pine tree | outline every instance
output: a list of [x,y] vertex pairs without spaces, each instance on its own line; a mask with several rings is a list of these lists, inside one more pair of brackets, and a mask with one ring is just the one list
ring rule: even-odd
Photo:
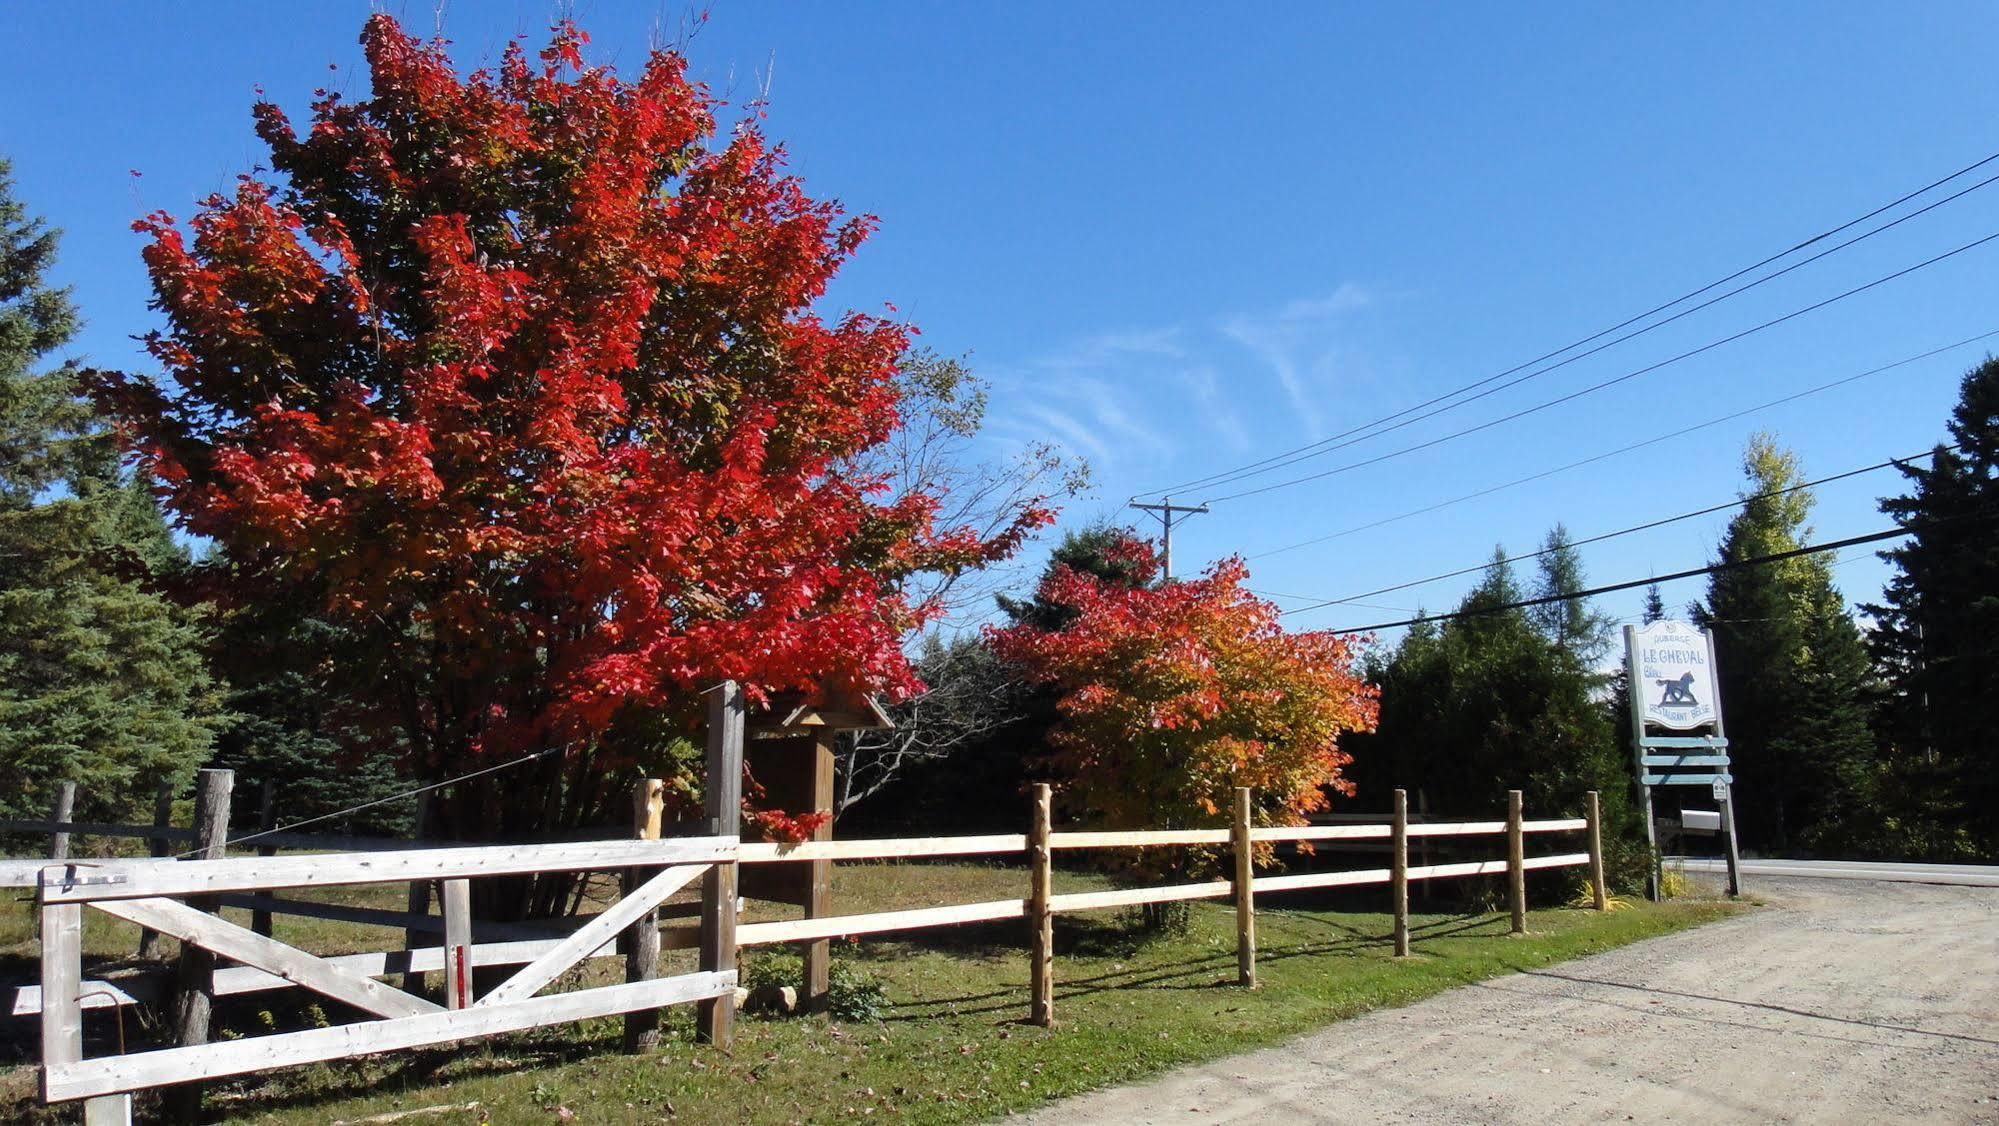
[[1915,530],[1900,546],[1882,554],[1898,568],[1880,606],[1865,607],[1878,623],[1870,638],[1875,665],[1889,685],[1877,717],[1887,760],[1885,796],[1894,852],[1935,859],[1999,856],[1999,757],[1993,753],[1993,733],[1999,730],[1999,546],[1999,359],[1988,359],[1965,376],[1948,428],[1954,447],[1938,446],[1926,467],[1914,463],[1901,466],[1911,491],[1883,501],[1881,510]]
[[[1821,554],[1715,572],[1696,619],[1714,635],[1723,710],[1736,789],[1737,822],[1745,847],[1772,851],[1803,849],[1847,851],[1863,847],[1872,800],[1875,753],[1867,725],[1868,673],[1864,643],[1832,580],[1829,561]],[[1808,541],[1812,494],[1795,488],[1804,478],[1798,459],[1765,434],[1753,436],[1743,458],[1748,482],[1742,509],[1728,525],[1719,557],[1723,563],[1795,549]]]
[[[1482,579],[1447,621],[1418,623],[1389,657],[1371,662],[1368,673],[1381,687],[1379,731],[1350,739],[1355,761],[1351,775],[1361,789],[1363,805],[1378,808],[1391,786],[1423,791],[1432,811],[1448,816],[1480,817],[1503,805],[1507,789],[1520,789],[1530,810],[1579,811],[1585,790],[1599,790],[1606,822],[1606,850],[1617,883],[1635,887],[1645,871],[1641,825],[1630,797],[1630,775],[1600,674],[1577,654],[1605,629],[1600,615],[1581,598],[1570,603],[1578,613],[1549,616],[1506,607],[1522,597],[1511,565],[1501,548]],[[1572,555],[1551,570],[1544,563],[1540,586],[1568,593],[1581,589],[1581,569]],[[1574,628],[1566,649],[1560,630]],[[1550,543],[1566,542],[1559,532],[1551,533]]]
[[1582,670],[1593,670],[1610,646],[1610,619],[1578,594],[1586,587],[1582,561],[1565,526],[1558,522],[1548,533],[1538,560],[1539,579],[1535,592],[1536,597],[1560,599],[1532,608],[1532,618],[1551,643]]
[[115,451],[78,391],[71,365],[36,370],[71,339],[78,323],[68,292],[46,284],[59,237],[14,200],[7,162],[0,161],[0,758],[11,783],[0,790],[0,812],[45,817],[55,783],[78,782],[78,818],[121,817],[149,798],[157,781],[184,781],[209,752],[217,709],[216,691],[200,657],[200,620],[163,597],[156,585],[185,563],[147,489],[121,475]]
[[1666,616],[1666,610],[1658,583],[1653,583],[1647,587],[1642,614],[1643,624],[1649,624],[1663,620]]

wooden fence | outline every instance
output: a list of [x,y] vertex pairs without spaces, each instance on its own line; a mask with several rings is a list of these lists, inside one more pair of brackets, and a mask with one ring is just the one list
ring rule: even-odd
[[[1260,828],[1252,824],[1253,794],[1238,790],[1231,827],[1132,831],[1055,831],[1048,786],[1036,787],[1026,833],[908,839],[748,843],[716,830],[733,825],[740,798],[727,784],[713,788],[703,836],[659,838],[657,782],[639,791],[633,839],[214,859],[12,863],[0,868],[0,882],[35,887],[42,928],[42,984],[16,995],[15,1013],[41,1013],[43,1099],[86,1100],[86,1122],[129,1122],[131,1092],[286,1066],[421,1046],[613,1014],[626,1014],[628,1048],[652,1044],[661,1007],[696,1001],[702,1039],[726,1044],[731,1033],[741,948],[1003,919],[1027,919],[1031,950],[1028,1019],[1043,1026],[1054,1022],[1053,918],[1055,914],[1188,900],[1234,898],[1237,919],[1239,981],[1256,984],[1255,911],[1258,893],[1375,885],[1390,887],[1396,954],[1409,952],[1408,887],[1412,881],[1505,873],[1514,932],[1525,932],[1527,871],[1587,864],[1598,910],[1607,907],[1595,794],[1580,819],[1526,820],[1516,791],[1503,821],[1410,824],[1400,791],[1389,823]],[[1029,882],[1026,897],[859,914],[737,924],[738,865],[820,859],[836,861],[1025,855]],[[208,960],[180,966],[170,997],[179,1016],[199,997],[199,1023],[178,1019],[176,1046],[85,1059],[82,1032],[83,1011],[142,1001],[132,990],[82,978],[80,940],[86,907],[175,937]],[[213,911],[221,903],[299,914],[361,910],[278,898],[272,892],[337,885],[441,882],[441,916],[419,916],[443,942],[372,953],[320,957],[223,919]],[[608,870],[624,874],[623,895],[597,913],[567,922],[563,933],[512,938],[482,922],[475,942],[469,880],[541,872]],[[1222,848],[1231,852],[1230,879],[1062,894],[1052,892],[1054,855],[1067,849]],[[369,1016],[355,1023],[207,1043],[207,1005],[213,997],[295,987],[337,1000]],[[1260,845],[1379,839],[1391,845],[1388,868],[1257,875],[1253,859]],[[709,778],[740,780],[741,696],[725,685],[711,709]],[[1504,859],[1410,866],[1409,842],[1421,837],[1505,837]],[[545,993],[564,973],[588,959],[620,955],[627,961],[624,983]],[[703,882],[698,921],[660,926],[660,904],[698,879]],[[1585,851],[1527,855],[1528,837],[1584,833]],[[697,971],[660,977],[661,948],[699,949]],[[442,973],[441,1005],[411,976],[400,990],[380,977]],[[473,968],[518,966],[503,982],[477,992]],[[378,912],[363,921],[403,928],[416,921],[400,912]]]

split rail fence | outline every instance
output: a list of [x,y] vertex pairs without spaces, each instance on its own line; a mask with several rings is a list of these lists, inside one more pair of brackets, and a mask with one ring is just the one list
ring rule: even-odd
[[[1592,792],[1583,818],[1526,820],[1517,790],[1502,821],[1410,824],[1401,790],[1388,823],[1254,827],[1252,792],[1239,789],[1230,828],[1127,831],[1055,831],[1048,786],[1035,787],[1030,826],[1025,834],[748,844],[727,833],[740,802],[743,701],[733,685],[724,685],[711,700],[708,807],[703,836],[660,838],[658,781],[640,787],[631,840],[177,860],[15,863],[0,871],[0,883],[35,887],[42,937],[40,988],[17,995],[15,1013],[41,1013],[42,1097],[49,1102],[85,1099],[86,1123],[130,1121],[132,1093],[164,1086],[172,1097],[198,1096],[198,1081],[625,1013],[628,1049],[656,1044],[659,1009],[675,1004],[698,1003],[697,1036],[718,1044],[730,1040],[741,948],[986,921],[1027,919],[1031,946],[1029,1020],[1045,1026],[1054,1022],[1053,918],[1056,914],[1178,901],[1233,898],[1237,917],[1239,982],[1256,985],[1255,907],[1258,894],[1386,884],[1391,890],[1395,954],[1410,952],[1408,889],[1412,881],[1505,874],[1514,933],[1527,928],[1526,872],[1586,864],[1597,910],[1607,909],[1598,805]],[[1030,886],[1026,897],[769,922],[738,923],[738,865],[807,860],[851,861],[1025,854]],[[273,898],[275,890],[439,881],[442,945],[322,957],[225,920],[215,911],[221,901],[310,914],[320,905]],[[177,937],[184,946],[172,996],[176,1046],[84,1058],[83,1011],[132,1003],[129,992],[82,976],[81,935],[85,908]],[[624,895],[558,936],[480,943],[494,928],[470,919],[471,879],[567,871],[618,871]],[[1218,847],[1232,853],[1231,879],[1055,895],[1054,854],[1071,849]],[[297,986],[367,1014],[353,1023],[207,1043],[209,1007],[214,997]],[[1258,875],[1253,861],[1258,847],[1281,842],[1387,840],[1388,868]],[[1505,858],[1410,866],[1411,837],[1505,837]],[[585,960],[624,956],[625,982],[545,993]],[[699,879],[703,888],[697,924],[660,926],[660,905]],[[1584,833],[1584,851],[1527,855],[1528,837]],[[662,948],[698,949],[697,970],[661,977]],[[473,969],[518,966],[498,985],[476,989]],[[442,1002],[422,990],[425,973],[442,973]],[[378,979],[405,974],[401,989]]]

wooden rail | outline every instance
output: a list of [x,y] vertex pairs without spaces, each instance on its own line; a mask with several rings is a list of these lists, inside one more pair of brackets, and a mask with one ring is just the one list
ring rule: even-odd
[[[1026,919],[1032,947],[1030,1020],[1053,1022],[1053,915],[1231,896],[1236,904],[1239,982],[1256,985],[1255,915],[1259,895],[1315,889],[1388,885],[1397,955],[1409,953],[1408,884],[1413,881],[1506,874],[1516,932],[1526,928],[1525,872],[1587,864],[1598,909],[1606,907],[1596,795],[1582,818],[1527,821],[1515,792],[1505,821],[1410,824],[1401,791],[1388,823],[1255,827],[1255,795],[1239,790],[1230,828],[1052,831],[1048,788],[1036,787],[1033,820],[1026,834],[749,844],[715,831],[701,837],[658,837],[656,788],[641,790],[632,839],[193,860],[37,861],[0,865],[0,882],[35,887],[44,930],[42,984],[16,993],[12,1011],[43,1016],[45,1099],[116,1099],[142,1089],[600,1016],[628,1014],[627,1043],[642,1046],[656,1034],[656,1009],[685,1000],[700,1003],[702,1038],[726,1043],[733,1014],[736,958],[743,947],[1014,919]],[[337,1027],[83,1059],[81,1013],[157,997],[158,982],[83,980],[76,937],[86,907],[179,937],[184,945],[239,964],[208,968],[198,987],[202,998],[298,987],[340,1000],[375,1018]],[[734,920],[737,865],[801,860],[856,861],[1025,854],[1030,882],[1023,898],[755,923]],[[561,923],[556,932],[473,922],[467,909],[469,880],[499,875],[585,870],[623,873],[624,896],[598,913]],[[1063,894],[1052,893],[1052,856],[1063,849],[1228,848],[1230,878]],[[319,915],[443,937],[443,945],[318,957],[190,905],[189,900],[268,912]],[[1391,847],[1390,867],[1258,875],[1255,854],[1275,843],[1381,839]],[[279,898],[275,890],[433,880],[444,887],[442,916]],[[1506,858],[1410,866],[1411,838],[1504,836]],[[571,966],[624,953],[628,982],[545,994]],[[703,888],[699,926],[660,926],[662,902],[699,879]],[[1560,832],[1584,832],[1588,851],[1527,856],[1525,838]],[[441,972],[446,979],[443,1003],[377,979]],[[660,949],[698,949],[700,970],[670,978],[657,977]],[[475,996],[471,969],[519,966],[507,980]],[[725,706],[714,726],[723,744],[742,737]],[[735,805],[719,805],[706,826],[732,825]]]

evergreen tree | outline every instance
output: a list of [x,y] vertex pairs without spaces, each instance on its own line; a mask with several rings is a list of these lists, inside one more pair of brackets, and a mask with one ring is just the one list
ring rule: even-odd
[[[1578,598],[1579,615],[1555,618],[1506,607],[1522,595],[1503,549],[1449,621],[1413,626],[1390,656],[1372,661],[1368,673],[1382,687],[1378,732],[1350,737],[1354,778],[1367,805],[1380,806],[1391,786],[1423,792],[1434,815],[1482,817],[1503,806],[1508,789],[1521,789],[1528,808],[1549,813],[1580,811],[1585,790],[1599,790],[1606,821],[1606,851],[1619,886],[1636,886],[1645,875],[1642,828],[1631,799],[1631,781],[1600,674],[1558,639],[1563,626],[1577,630],[1569,639],[1581,648],[1593,637],[1601,652],[1602,618]],[[1572,556],[1541,579],[1563,591],[1581,589],[1580,570]],[[1558,633],[1543,632],[1552,621]]]
[[11,783],[0,791],[0,810],[10,816],[46,816],[55,783],[78,782],[78,818],[119,818],[150,798],[157,781],[183,782],[208,754],[218,710],[217,694],[200,656],[202,633],[197,617],[161,596],[156,584],[186,563],[145,487],[122,476],[114,448],[79,394],[72,365],[36,370],[72,338],[78,321],[67,291],[46,284],[59,234],[31,216],[13,197],[8,165],[0,160],[0,761]]
[[1538,562],[1539,579],[1535,592],[1536,597],[1561,599],[1531,608],[1534,622],[1553,645],[1583,670],[1594,669],[1610,647],[1610,618],[1594,608],[1586,598],[1577,596],[1585,587],[1583,565],[1566,527],[1558,522],[1547,535]]
[[[1872,811],[1875,757],[1866,708],[1871,697],[1864,643],[1832,580],[1829,561],[1821,554],[1715,572],[1696,619],[1714,635],[1723,710],[1736,789],[1736,821],[1745,847],[1773,851],[1799,849],[1848,851],[1864,846]],[[1795,487],[1804,479],[1798,459],[1765,434],[1752,437],[1743,460],[1748,482],[1741,511],[1730,522],[1719,553],[1723,563],[1795,549],[1808,541],[1812,495]]]
[[1128,586],[1138,586],[1144,582],[1145,561],[1121,552],[1118,546],[1137,537],[1131,528],[1098,521],[1080,530],[1067,531],[1051,553],[1034,596],[1020,600],[1003,594],[996,596],[998,607],[1015,623],[1046,631],[1060,629],[1074,619],[1075,608],[1046,601],[1040,591],[1047,578],[1059,567],[1095,575],[1104,580]]
[[1666,611],[1660,589],[1656,582],[1647,587],[1641,622],[1648,625],[1665,619]]
[[1885,798],[1893,851],[1937,860],[1999,855],[1999,757],[1993,750],[1993,733],[1999,730],[1999,538],[1999,360],[1989,359],[1967,374],[1947,429],[1956,448],[1937,447],[1926,465],[1902,465],[1911,491],[1883,501],[1881,510],[1915,530],[1901,545],[1882,554],[1898,568],[1880,606],[1866,607],[1877,623],[1870,640],[1877,668],[1890,687],[1877,714],[1886,758]]

